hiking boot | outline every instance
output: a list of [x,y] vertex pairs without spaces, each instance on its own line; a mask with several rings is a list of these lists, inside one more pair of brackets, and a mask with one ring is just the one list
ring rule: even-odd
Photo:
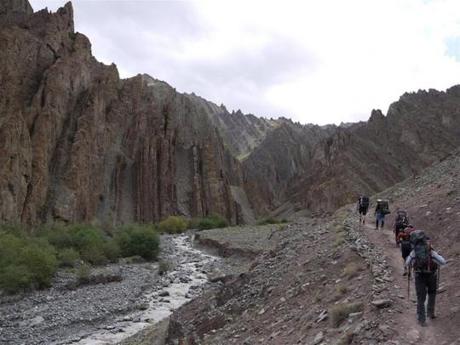
[[427,326],[426,321],[422,320],[424,321],[419,320],[418,323],[421,327],[426,327]]

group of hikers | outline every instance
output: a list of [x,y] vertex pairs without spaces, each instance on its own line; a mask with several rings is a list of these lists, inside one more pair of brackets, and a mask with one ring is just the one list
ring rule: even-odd
[[[403,275],[408,277],[408,295],[409,295],[411,272],[415,272],[415,287],[417,298],[417,317],[418,321],[421,326],[426,326],[426,316],[433,320],[436,317],[435,312],[435,307],[436,295],[439,284],[440,272],[440,266],[445,265],[447,261],[433,249],[431,245],[431,239],[427,236],[423,230],[416,229],[409,221],[409,217],[407,211],[398,209],[396,213],[393,228],[395,238],[396,246],[400,247],[403,263],[404,272]],[[387,200],[378,199],[374,214],[376,218],[375,225],[375,230],[383,229],[385,222],[385,216],[390,214],[389,203]],[[359,215],[359,222],[364,224],[366,215],[369,207],[369,197],[365,196],[360,196],[358,200],[357,208]],[[426,309],[425,304],[428,294],[428,299]]]

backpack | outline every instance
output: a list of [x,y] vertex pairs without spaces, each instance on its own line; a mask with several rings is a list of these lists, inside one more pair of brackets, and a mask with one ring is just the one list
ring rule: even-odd
[[409,225],[409,219],[406,211],[397,211],[397,214],[395,222],[395,226],[397,230],[403,229]]
[[360,207],[367,208],[368,208],[369,204],[369,197],[365,196],[363,196],[359,199],[359,203]]
[[378,202],[378,209],[384,214],[388,214],[390,213],[389,209],[389,205],[387,200],[381,200],[379,201]]
[[431,248],[427,241],[426,235],[422,230],[417,230],[412,232],[410,236],[410,240],[415,256],[413,262],[414,271],[418,272],[427,273],[435,272],[437,268],[436,263],[432,260],[431,255]]

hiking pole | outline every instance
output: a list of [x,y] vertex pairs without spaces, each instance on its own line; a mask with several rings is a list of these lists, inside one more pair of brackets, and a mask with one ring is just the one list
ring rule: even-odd
[[407,277],[408,277],[407,280],[407,294],[408,298],[407,296],[408,301],[410,301],[410,286],[411,270],[411,266],[409,266],[408,269],[409,269]]
[[437,274],[437,286],[436,291],[440,290],[439,289],[440,281],[440,273],[441,269],[439,264],[437,270],[438,271]]

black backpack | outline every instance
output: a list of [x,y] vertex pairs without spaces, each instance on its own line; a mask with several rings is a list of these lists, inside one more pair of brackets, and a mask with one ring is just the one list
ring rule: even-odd
[[409,219],[406,211],[397,211],[397,214],[395,222],[395,227],[398,229],[403,229],[409,225]]
[[360,207],[367,208],[368,208],[369,204],[369,197],[365,196],[362,196],[359,201],[360,203]]
[[376,204],[378,204],[378,208],[385,215],[390,213],[389,208],[389,204],[387,200],[381,200]]
[[417,230],[412,232],[410,236],[410,240],[415,256],[413,262],[413,267],[416,272],[428,273],[435,272],[437,268],[437,264],[432,260],[431,253],[431,248],[427,241],[426,235],[422,230]]

